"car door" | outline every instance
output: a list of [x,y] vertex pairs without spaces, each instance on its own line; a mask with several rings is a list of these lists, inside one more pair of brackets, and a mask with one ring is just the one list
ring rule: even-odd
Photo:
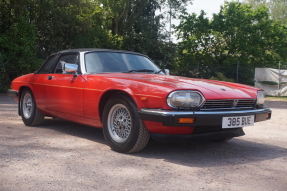
[[62,68],[62,63],[78,64],[79,67],[79,54],[63,54],[58,58],[57,64],[53,73],[47,76],[45,80],[46,82],[45,90],[47,103],[46,104],[46,109],[53,113],[55,113],[57,117],[61,114],[69,114],[77,116],[84,116],[83,103],[83,89],[85,81],[81,75],[76,75],[73,73],[65,73]]
[[42,110],[45,110],[46,108],[47,98],[46,100],[45,87],[46,83],[45,79],[53,72],[52,68],[54,68],[56,62],[58,57],[58,54],[53,54],[49,57],[48,57],[39,70],[35,72],[31,79],[29,84],[32,86],[32,91],[38,108]]

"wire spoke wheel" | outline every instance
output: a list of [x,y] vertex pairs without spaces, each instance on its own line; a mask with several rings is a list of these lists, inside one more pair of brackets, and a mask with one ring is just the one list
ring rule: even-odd
[[31,94],[27,93],[26,93],[23,98],[22,107],[23,114],[26,119],[27,119],[31,118],[33,111],[33,102]]
[[131,124],[132,126],[131,116],[128,110],[124,105],[120,104],[115,104],[111,109],[108,116],[108,129],[111,136],[114,141],[121,143],[127,140],[131,132]]
[[44,120],[45,115],[39,111],[39,110],[37,107],[32,91],[27,88],[22,92],[21,97],[21,99],[19,103],[20,105],[20,111],[22,119],[25,125],[30,126],[37,126],[42,124]]
[[135,104],[133,100],[128,96],[122,93],[118,93],[111,97],[104,107],[102,120],[103,126],[103,132],[107,143],[111,148],[113,150],[124,153],[130,153],[137,152],[141,150],[146,146],[148,142],[150,137],[150,133],[145,127],[143,123],[138,114],[138,109]]

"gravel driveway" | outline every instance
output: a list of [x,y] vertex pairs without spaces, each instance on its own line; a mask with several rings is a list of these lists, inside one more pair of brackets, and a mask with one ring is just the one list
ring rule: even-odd
[[267,190],[274,190],[287,191],[287,101],[266,101],[266,106],[271,108],[273,112],[272,119],[268,121],[259,123],[252,127],[245,127],[245,136],[233,139],[226,143],[216,143],[210,142],[183,144],[161,143],[150,141],[147,147],[139,153],[131,154],[122,154],[114,152],[106,145],[102,131],[99,129],[58,119],[46,118],[43,127],[28,127],[23,124],[21,117],[17,115],[17,104],[9,97],[0,93],[0,191],[63,190],[183,190],[256,190],[260,191]]

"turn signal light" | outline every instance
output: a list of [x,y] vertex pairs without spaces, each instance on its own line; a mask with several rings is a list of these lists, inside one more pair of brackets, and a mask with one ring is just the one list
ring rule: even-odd
[[195,122],[195,118],[178,118],[178,123],[184,123],[182,124],[189,123],[194,123]]
[[266,113],[266,119],[270,119],[271,117],[271,113]]

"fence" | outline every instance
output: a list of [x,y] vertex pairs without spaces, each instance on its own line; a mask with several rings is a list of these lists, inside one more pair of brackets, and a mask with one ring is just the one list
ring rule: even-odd
[[287,96],[287,70],[282,69],[262,68],[256,68],[255,71],[255,86],[261,88],[265,90],[266,95],[277,96]]

